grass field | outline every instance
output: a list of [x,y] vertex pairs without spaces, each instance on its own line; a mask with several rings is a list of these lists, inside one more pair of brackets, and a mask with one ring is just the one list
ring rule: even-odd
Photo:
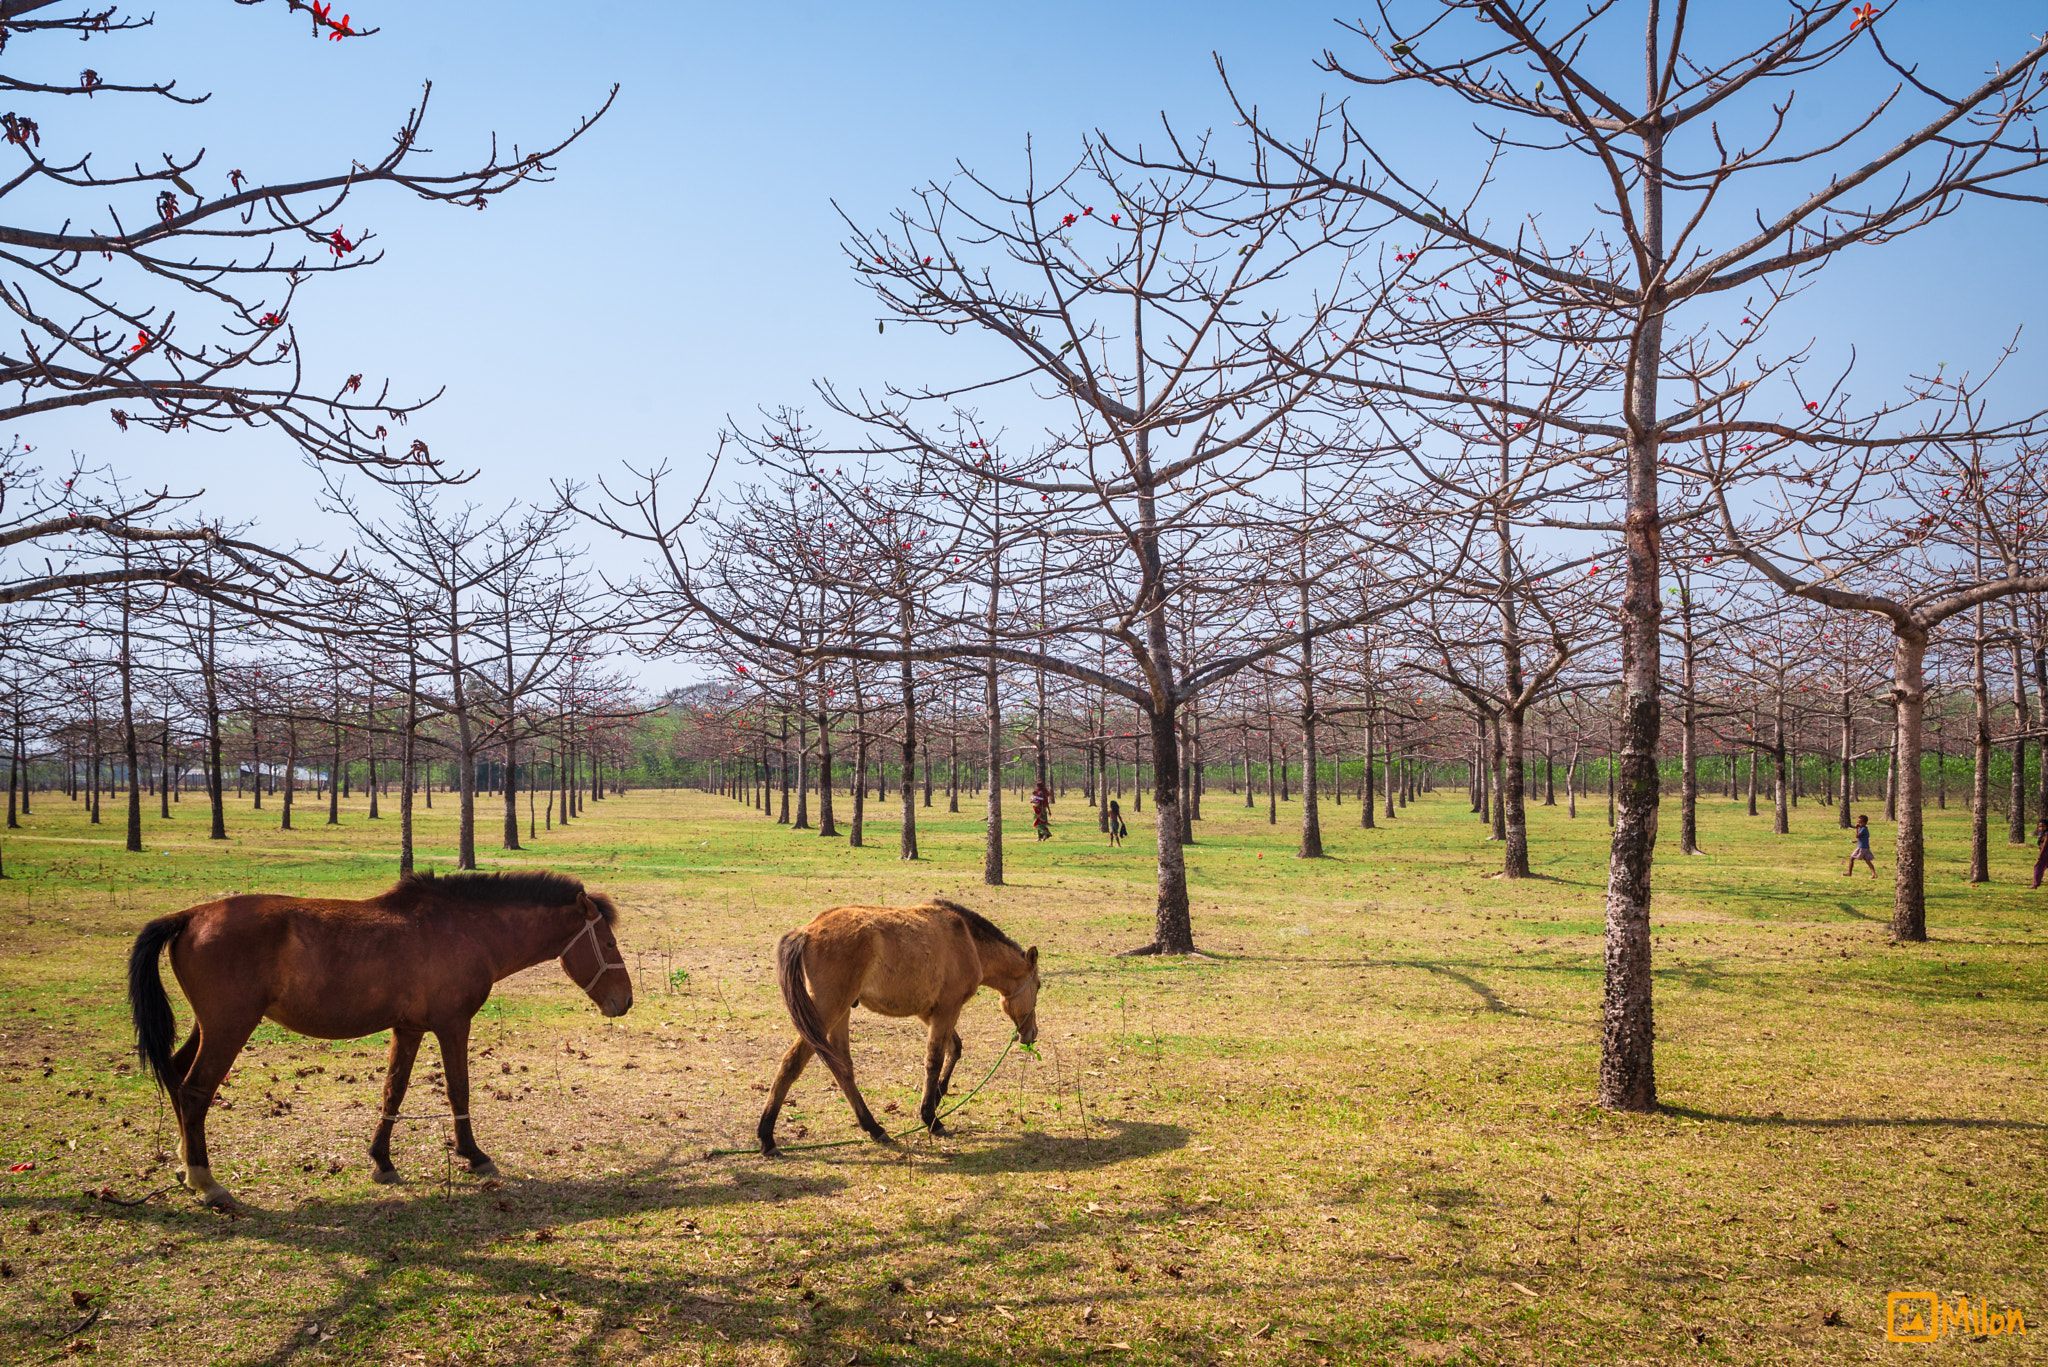
[[[246,1205],[238,1216],[204,1210],[179,1188],[120,1207],[169,1183],[167,1114],[131,1056],[121,971],[144,919],[236,889],[366,894],[388,883],[396,822],[302,806],[298,832],[239,806],[228,846],[208,845],[198,802],[149,823],[143,856],[54,795],[8,841],[0,897],[0,1166],[35,1163],[0,1184],[0,1362],[98,1359],[158,1363],[1110,1363],[2031,1361],[2048,1358],[2047,894],[2025,889],[2029,851],[1996,845],[1993,885],[1963,884],[1964,812],[1931,813],[1930,945],[1889,947],[1889,829],[1877,839],[1882,880],[1841,876],[1847,843],[1824,807],[1803,805],[1787,838],[1722,799],[1703,804],[1704,858],[1676,858],[1668,815],[1655,908],[1661,1115],[1621,1118],[1594,1109],[1606,831],[1601,807],[1531,809],[1536,881],[1496,880],[1498,850],[1455,792],[1427,797],[1375,832],[1358,830],[1356,804],[1325,808],[1330,859],[1295,861],[1292,806],[1278,825],[1213,791],[1191,860],[1200,961],[1118,958],[1150,935],[1149,828],[1112,852],[1076,796],[1056,809],[1056,841],[1035,845],[1019,803],[1005,889],[979,885],[979,821],[923,810],[925,862],[900,864],[892,824],[857,851],[700,794],[644,792],[591,805],[589,818],[491,864],[552,865],[614,894],[640,994],[631,1014],[607,1023],[552,963],[505,982],[477,1025],[476,1131],[505,1174],[488,1182],[449,1170],[442,1125],[405,1124],[393,1149],[407,1184],[372,1186],[366,1157],[382,1041],[325,1044],[260,1030],[210,1121],[216,1173]],[[944,1141],[707,1158],[745,1144],[788,1029],[768,962],[775,936],[835,902],[915,900],[937,892],[968,902],[1045,956],[1038,1059],[1013,1051]],[[2026,1315],[2025,1335],[1886,1343],[1887,1292],[1964,1294]],[[894,1126],[915,1110],[922,1030],[860,1014],[854,1052],[871,1104]],[[786,1143],[856,1136],[846,1105],[814,1069],[782,1121]],[[1010,1033],[992,996],[970,1006],[956,1091],[982,1079]],[[408,1109],[434,1110],[439,1070],[429,1041]],[[440,798],[422,848],[450,849],[452,798]]]

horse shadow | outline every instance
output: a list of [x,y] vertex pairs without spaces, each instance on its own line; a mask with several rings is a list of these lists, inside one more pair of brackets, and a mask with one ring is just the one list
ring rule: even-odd
[[[957,1127],[948,1139],[935,1143],[921,1138],[884,1145],[869,1143],[846,1146],[812,1157],[800,1150],[783,1150],[763,1164],[750,1164],[736,1170],[771,1173],[806,1163],[852,1168],[899,1165],[907,1161],[937,1162],[962,1173],[980,1174],[1088,1171],[1187,1147],[1193,1133],[1184,1126],[1089,1116],[1086,1135],[1056,1135],[1028,1129],[998,1138]],[[746,1163],[753,1155],[729,1155]]]

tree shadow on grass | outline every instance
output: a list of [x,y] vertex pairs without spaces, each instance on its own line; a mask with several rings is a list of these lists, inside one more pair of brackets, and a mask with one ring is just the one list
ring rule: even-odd
[[[859,1174],[853,1163],[701,1163],[673,1154],[603,1177],[504,1179],[495,1187],[460,1179],[443,1196],[426,1180],[412,1199],[360,1188],[286,1209],[223,1216],[181,1198],[125,1209],[74,1197],[0,1201],[0,1209],[40,1209],[128,1224],[170,1262],[178,1246],[206,1246],[235,1265],[261,1264],[264,1249],[293,1251],[308,1262],[304,1299],[218,1361],[274,1367],[397,1348],[452,1302],[490,1300],[497,1332],[509,1330],[523,1354],[579,1365],[691,1342],[790,1346],[801,1360],[842,1362],[928,1329],[906,1295],[951,1297],[974,1282],[982,1255],[915,1218],[890,1231],[822,1217],[813,1202],[845,1196]],[[1187,1146],[1190,1131],[1176,1125],[1091,1119],[1088,1135],[959,1136],[940,1148],[854,1149],[858,1162],[881,1177],[910,1163],[942,1163],[964,1173],[1064,1173],[1108,1166]],[[149,1332],[167,1307],[118,1294],[100,1335]],[[1017,1247],[1072,1239],[1072,1229],[1021,1226],[1017,1211],[988,1206],[974,1222],[993,1221]],[[719,1226],[752,1213],[755,1229],[743,1234]],[[61,1326],[23,1323],[13,1328],[39,1334]],[[787,1201],[807,1204],[785,1216],[776,1208]]]
[[1936,1116],[1914,1117],[1801,1117],[1778,1114],[1756,1115],[1717,1112],[1665,1104],[1659,1110],[1668,1115],[1703,1122],[1731,1125],[1805,1129],[1904,1128],[2048,1132],[2048,1124],[2016,1120]]
[[[494,1187],[462,1180],[443,1197],[422,1180],[423,1194],[406,1199],[360,1192],[272,1211],[245,1205],[235,1214],[208,1211],[174,1193],[171,1201],[121,1209],[78,1197],[0,1200],[0,1211],[21,1208],[110,1220],[152,1232],[166,1262],[180,1244],[230,1245],[247,1264],[253,1245],[296,1249],[338,1285],[320,1304],[293,1308],[281,1338],[264,1347],[223,1355],[221,1361],[274,1366],[380,1346],[450,1298],[468,1295],[523,1297],[513,1314],[532,1313],[534,1336],[580,1330],[577,1346],[559,1354],[567,1362],[602,1358],[615,1332],[679,1298],[705,1307],[668,1327],[681,1331],[724,1318],[749,1319],[759,1328],[746,1336],[766,1341],[789,1334],[803,1303],[768,1277],[737,1272],[688,1273],[677,1283],[646,1283],[628,1247],[648,1238],[691,1241],[697,1217],[735,1207],[838,1195],[848,1184],[839,1174],[774,1172],[728,1174],[679,1163],[672,1155],[636,1170],[599,1178],[507,1178]],[[564,1253],[593,1245],[622,1247],[595,1267],[578,1267]],[[625,1221],[628,1226],[585,1231],[573,1227],[591,1220]],[[555,1319],[558,1306],[574,1309],[577,1319]],[[128,1316],[115,1315],[102,1328],[113,1329]],[[331,1346],[308,1323],[337,1338]]]

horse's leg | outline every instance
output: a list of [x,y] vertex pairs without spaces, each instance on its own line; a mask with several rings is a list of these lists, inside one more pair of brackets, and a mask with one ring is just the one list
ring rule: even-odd
[[172,1056],[169,1075],[172,1081],[168,1091],[168,1097],[174,1120],[182,1125],[179,1093],[184,1080],[190,1073],[200,1047],[201,1032],[196,1025],[183,1045]]
[[859,1090],[851,1069],[850,1032],[850,1008],[827,1029],[827,1039],[839,1056],[848,1060],[849,1066],[847,1072],[837,1080],[861,1127],[872,1138],[883,1143],[891,1142],[887,1130],[877,1122]]
[[383,1091],[382,1111],[369,1151],[373,1164],[373,1180],[382,1183],[396,1182],[399,1177],[390,1159],[390,1141],[395,1117],[400,1111],[408,1088],[410,1075],[422,1036],[417,1031],[405,1031],[394,1028],[389,1049],[387,1075]]
[[785,1054],[757,1128],[757,1132],[762,1154],[775,1153],[774,1129],[779,1112],[792,1088],[815,1052],[809,1044],[799,1038]]
[[460,1023],[435,1032],[442,1058],[446,1081],[446,1095],[453,1115],[457,1154],[467,1161],[471,1173],[494,1177],[498,1171],[494,1163],[475,1142],[469,1115],[468,1045],[470,1021],[464,1018]]
[[235,1203],[229,1193],[213,1179],[205,1135],[205,1118],[216,1092],[260,1020],[260,1014],[238,1021],[215,1020],[194,1030],[194,1040],[188,1040],[174,1060],[191,1050],[189,1067],[173,1093],[172,1105],[180,1130],[180,1178],[205,1204],[227,1208]]
[[956,1028],[952,1034],[948,1048],[947,1057],[940,1082],[939,1093],[941,1097],[950,1094],[951,1081],[955,1067],[962,1056],[963,1042]]
[[928,1019],[929,1031],[927,1044],[924,1093],[919,1112],[921,1122],[935,1135],[943,1135],[947,1131],[937,1115],[937,1108],[951,1070],[948,1060],[958,1039],[956,1028],[959,1008],[935,1011]]

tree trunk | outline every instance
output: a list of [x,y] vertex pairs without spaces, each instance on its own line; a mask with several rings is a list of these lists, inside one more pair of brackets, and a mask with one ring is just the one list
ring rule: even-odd
[[1155,940],[1144,951],[1165,954],[1194,953],[1180,820],[1179,762],[1175,711],[1170,707],[1149,712],[1152,745],[1158,868]]
[[[913,664],[906,658],[900,666],[900,682],[903,728],[900,783],[902,821],[899,840],[899,860],[914,861],[919,858],[916,822],[917,754],[918,744]],[[902,643],[905,649],[911,648],[913,623],[911,608],[907,598],[901,608]]]
[[821,706],[815,718],[818,729],[820,755],[818,783],[819,799],[819,816],[818,833],[821,838],[837,838],[839,834],[836,824],[833,800],[833,761],[829,712]]
[[1985,662],[1985,645],[1980,607],[1972,655],[1972,691],[1975,708],[1974,768],[1972,786],[1972,814],[1969,883],[1976,884],[1989,882],[1988,840],[1991,742],[1990,704]]
[[1922,781],[1920,761],[1925,692],[1922,668],[1928,637],[1924,630],[1895,627],[1894,688],[1898,720],[1895,748],[1899,756],[1900,793],[1896,849],[1895,900],[1891,929],[1894,941],[1924,941],[1926,937]]
[[1772,755],[1773,765],[1773,834],[1789,834],[1787,753],[1789,745],[1783,698],[1781,694],[1777,699],[1777,709],[1774,718]]
[[[1297,858],[1308,859],[1324,857],[1319,818],[1319,785],[1318,722],[1314,691],[1312,643],[1305,640],[1302,647],[1301,707],[1300,720],[1304,767],[1302,785],[1302,829]],[[1307,623],[1307,587],[1302,588],[1302,618],[1305,628]]]
[[142,853],[142,798],[139,774],[139,749],[133,710],[133,670],[130,601],[124,589],[122,600],[121,624],[120,669],[124,753],[126,758],[129,795],[125,847],[127,852]]
[[[1661,520],[1658,485],[1658,382],[1662,351],[1662,129],[1653,122],[1639,130],[1643,144],[1641,240],[1652,254],[1638,278],[1642,299],[1628,399],[1627,502],[1624,526],[1625,584],[1619,617],[1623,698],[1621,764],[1606,897],[1605,970],[1599,1103],[1611,1109],[1645,1113],[1656,1110],[1652,957],[1650,927],[1651,879],[1661,797],[1656,762],[1661,720],[1660,653]],[[1649,66],[1657,69],[1658,7],[1652,4],[1649,17]]]
[[1505,841],[1504,876],[1510,879],[1521,879],[1530,876],[1527,826],[1526,822],[1524,753],[1525,717],[1520,708],[1509,707],[1503,711],[1498,729],[1505,735],[1505,754],[1502,769],[1502,835]]
[[2028,787],[2027,742],[2025,734],[2030,725],[2030,711],[2017,602],[2009,602],[2013,632],[2010,648],[2013,698],[2017,734],[2013,742],[2009,789],[2008,844],[2018,846],[2027,844]]
[[1375,726],[1372,713],[1367,711],[1364,729],[1364,771],[1361,782],[1361,828],[1375,829],[1377,798],[1375,787]]
[[[1491,840],[1505,843],[1507,839],[1506,798],[1506,743],[1503,720],[1500,716],[1495,716],[1491,730],[1493,737],[1492,761],[1488,777],[1491,784]],[[1518,775],[1516,781],[1519,786],[1521,779]]]
[[1841,783],[1838,806],[1838,823],[1841,830],[1852,829],[1851,804],[1851,775],[1853,760],[1853,728],[1852,693],[1845,687],[1842,692],[1842,710],[1840,716],[1840,769]]
[[997,662],[992,659],[987,664],[984,677],[984,702],[986,729],[987,800],[983,876],[984,883],[989,886],[1001,886],[1004,882],[1002,812],[1002,729]]

